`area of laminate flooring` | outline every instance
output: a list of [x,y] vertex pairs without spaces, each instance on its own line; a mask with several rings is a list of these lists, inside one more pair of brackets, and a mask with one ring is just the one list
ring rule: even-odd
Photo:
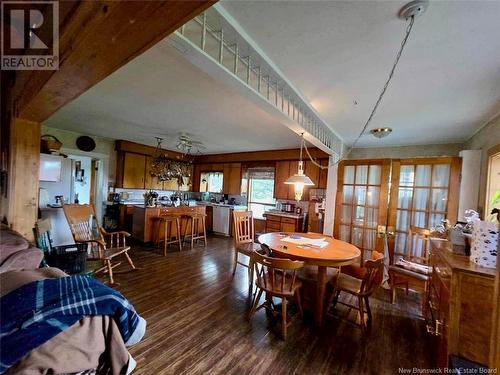
[[233,280],[231,275],[233,254],[232,239],[210,236],[207,247],[200,246],[180,252],[173,247],[165,258],[156,248],[134,245],[131,254],[137,266],[142,267],[139,271],[116,275],[116,279],[121,285],[117,287],[132,303],[148,324],[145,338],[129,350],[137,362],[136,374],[383,374],[397,374],[399,368],[430,367],[430,351],[424,321],[419,319],[418,300],[398,292],[397,304],[389,304],[388,293],[380,289],[372,299],[373,323],[371,332],[364,338],[359,329],[350,323],[334,318],[327,318],[325,327],[318,331],[306,317],[304,322],[297,320],[290,326],[287,341],[282,341],[272,319],[261,309],[252,321],[247,319],[249,308],[247,269],[239,267]]

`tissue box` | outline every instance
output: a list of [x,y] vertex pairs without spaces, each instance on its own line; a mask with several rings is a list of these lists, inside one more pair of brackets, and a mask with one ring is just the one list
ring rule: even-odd
[[499,227],[497,223],[485,221],[478,221],[474,221],[472,233],[471,251],[470,260],[483,267],[494,268],[496,267],[497,258]]

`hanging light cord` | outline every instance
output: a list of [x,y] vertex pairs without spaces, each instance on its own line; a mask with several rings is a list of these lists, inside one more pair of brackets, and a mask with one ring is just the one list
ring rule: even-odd
[[[406,29],[405,35],[401,43],[400,49],[397,54],[391,70],[383,88],[380,93],[378,98],[366,122],[361,131],[353,143],[349,148],[346,153],[339,158],[333,165],[339,164],[338,163],[347,157],[358,142],[361,137],[365,132],[376,113],[379,106],[394,75],[397,66],[409,37],[414,24],[414,16],[409,17],[410,21]],[[316,162],[312,157],[308,149],[302,133],[301,148],[303,144],[305,149],[308,156],[313,163],[315,165],[322,169],[326,169],[330,166],[323,166]]]

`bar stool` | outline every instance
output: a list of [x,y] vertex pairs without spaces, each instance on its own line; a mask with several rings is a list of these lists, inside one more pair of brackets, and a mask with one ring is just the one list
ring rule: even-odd
[[[195,241],[200,240],[204,241],[205,248],[207,244],[206,235],[206,214],[196,212],[192,212],[185,215],[187,222],[184,233],[184,242],[189,237],[191,241],[191,250],[193,247]],[[203,231],[201,235],[198,229],[200,224],[202,225]],[[190,227],[192,233],[188,234],[186,233]]]
[[[179,216],[168,215],[170,216],[160,216],[155,218],[158,224],[156,234],[156,244],[158,247],[161,241],[160,236],[160,231],[163,223],[164,227],[164,257],[167,253],[167,248],[169,244],[176,244],[179,246],[179,250],[182,250],[181,229]],[[176,228],[176,236],[174,240],[172,240],[172,224],[175,224]]]

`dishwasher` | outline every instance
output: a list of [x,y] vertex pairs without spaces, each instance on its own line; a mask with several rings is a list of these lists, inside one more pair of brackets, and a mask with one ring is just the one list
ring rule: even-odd
[[221,234],[229,237],[230,231],[230,207],[218,206],[213,206],[213,231],[217,234]]

